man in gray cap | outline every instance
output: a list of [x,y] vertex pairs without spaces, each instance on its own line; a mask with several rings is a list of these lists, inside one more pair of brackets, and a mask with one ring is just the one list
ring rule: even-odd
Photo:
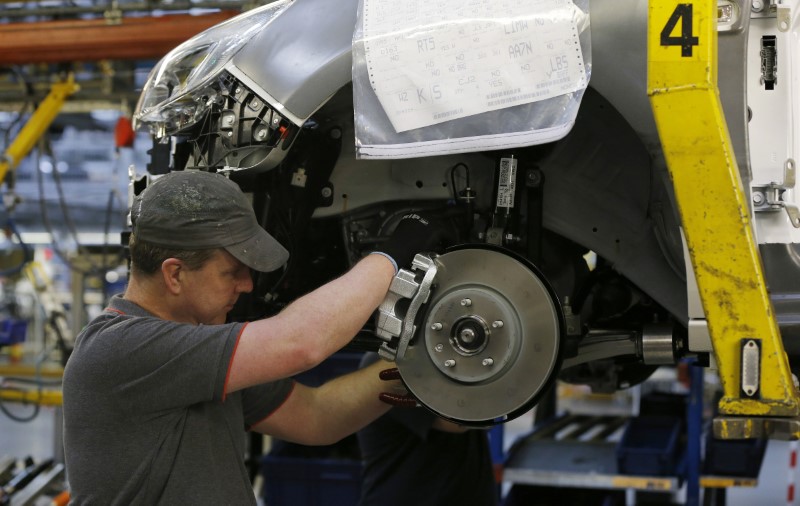
[[428,250],[438,241],[438,230],[418,215],[405,216],[384,248],[366,257],[339,278],[298,299],[274,317],[247,323],[224,323],[239,295],[253,290],[250,269],[271,272],[287,262],[288,252],[259,226],[249,202],[237,185],[221,175],[198,171],[181,171],[162,176],[137,197],[131,209],[133,228],[130,240],[131,274],[125,294],[113,297],[107,309],[80,333],[64,374],[64,435],[67,475],[74,504],[256,504],[244,462],[244,430],[252,430],[307,445],[330,444],[368,424],[391,407],[378,399],[387,389],[403,387],[380,380],[381,362],[313,389],[296,383],[289,377],[315,366],[350,342],[383,299],[398,266],[408,266],[416,252]]

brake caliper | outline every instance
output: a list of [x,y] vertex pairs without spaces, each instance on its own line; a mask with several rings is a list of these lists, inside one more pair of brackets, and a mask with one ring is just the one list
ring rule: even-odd
[[409,344],[416,332],[415,322],[420,309],[429,299],[433,282],[437,274],[436,255],[417,254],[412,263],[411,270],[400,269],[393,279],[386,297],[379,307],[376,319],[376,335],[384,341],[381,345],[378,353],[382,358],[392,361],[402,359]]

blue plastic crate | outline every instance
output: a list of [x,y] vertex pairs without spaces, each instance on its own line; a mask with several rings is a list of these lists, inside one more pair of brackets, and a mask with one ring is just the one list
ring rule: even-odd
[[759,476],[760,471],[767,445],[767,439],[720,440],[709,436],[706,440],[706,448],[703,472],[712,475],[755,478]]
[[11,345],[20,343],[25,340],[28,322],[24,320],[8,319],[6,320],[0,321],[0,346]]
[[359,500],[361,487],[361,463],[357,460],[300,458],[266,455],[261,462],[261,470],[264,481],[263,498],[267,506],[356,506]]
[[664,416],[638,416],[630,419],[616,450],[618,467],[618,472],[622,474],[645,476],[662,476],[675,474],[680,452],[679,440],[682,426],[682,419],[678,417]]
[[332,379],[354,371],[358,369],[363,353],[349,352],[337,352],[329,357],[317,366],[309,370],[295,376],[296,381],[308,386],[316,387],[321,385]]
[[[275,440],[273,450],[261,459],[261,472],[264,479],[263,498],[267,506],[357,506],[360,497],[361,487],[361,462],[358,457],[355,435],[328,447],[309,447]],[[319,386],[332,379],[357,370],[364,353],[350,352],[338,352],[328,358],[316,367],[295,376],[297,382],[314,387]],[[330,458],[331,454],[346,458]]]
[[514,484],[500,502],[500,506],[522,506],[559,504],[569,506],[578,505],[582,506],[595,505],[618,505],[625,504],[625,490],[603,490],[583,488],[569,488],[557,486],[548,487]]

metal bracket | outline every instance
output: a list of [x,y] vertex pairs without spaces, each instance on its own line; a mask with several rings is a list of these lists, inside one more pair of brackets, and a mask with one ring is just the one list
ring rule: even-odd
[[[689,4],[660,0],[648,1],[648,91],[667,167],[671,176],[689,253],[708,324],[723,394],[719,402],[719,413],[742,418],[742,424],[753,423],[764,417],[800,417],[800,395],[792,381],[789,363],[768,293],[752,222],[752,205],[747,200],[719,96],[717,62],[719,36],[714,22],[719,16],[717,0],[695,0]],[[757,396],[742,395],[741,340],[751,340],[754,335],[761,340],[759,369],[769,374],[748,376],[746,387],[758,385]],[[693,16],[690,42],[679,46],[663,32],[677,18],[690,12]],[[786,208],[794,225],[800,225],[800,216],[780,198],[778,185],[767,185],[764,190],[775,190],[770,199],[775,206]],[[794,161],[786,161],[784,187],[794,186]],[[764,204],[768,197],[762,192]]]
[[797,206],[787,203],[784,199],[784,195],[787,190],[794,189],[796,181],[796,166],[794,160],[790,158],[785,161],[784,168],[784,179],[782,183],[773,182],[766,185],[752,186],[752,196],[755,212],[773,212],[785,209],[789,217],[792,224],[795,228],[800,228],[800,211]]
[[777,13],[777,27],[780,32],[788,32],[791,27],[791,11],[790,6],[786,3],[782,2],[778,2],[776,7]]
[[761,379],[761,370],[760,366],[761,358],[761,339],[742,339],[741,344],[741,379],[740,381],[741,395],[748,398],[759,398]]
[[800,417],[752,417],[730,416],[716,416],[713,420],[713,429],[714,437],[718,439],[749,439],[764,438],[782,440],[800,440]]
[[103,15],[108,25],[118,25],[122,23],[123,13],[121,9],[117,0],[113,0],[111,4],[110,9],[106,10]]
[[[384,341],[378,351],[379,355],[386,360],[394,361],[398,359],[402,359],[409,344],[416,331],[415,321],[420,308],[428,301],[432,284],[438,270],[435,260],[435,255],[430,256],[418,253],[413,260],[411,270],[400,269],[393,280],[386,297],[379,307],[376,319],[376,335]],[[411,303],[406,304],[403,299],[410,299]]]

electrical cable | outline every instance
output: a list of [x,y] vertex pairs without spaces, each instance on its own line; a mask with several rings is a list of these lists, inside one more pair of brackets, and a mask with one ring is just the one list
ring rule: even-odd
[[[111,268],[111,263],[108,259],[108,248],[110,245],[110,232],[111,220],[113,215],[114,205],[114,196],[121,200],[121,198],[117,189],[112,189],[109,193],[106,209],[102,250],[102,272],[106,272]],[[121,263],[124,257],[124,250],[119,248],[116,256],[117,264]]]
[[[36,403],[33,404],[34,408],[30,414],[26,416],[21,416],[14,413],[6,406],[6,402],[0,398],[0,412],[1,412],[14,421],[21,423],[29,423],[37,417],[41,410],[40,404]],[[2,386],[2,389],[22,392],[23,389],[6,386]],[[42,388],[40,384],[37,390],[41,398],[42,392]]]
[[41,167],[41,150],[37,149],[35,165],[36,164],[37,183],[39,194],[39,199],[40,211],[44,225],[51,238],[51,244],[53,251],[58,257],[71,271],[78,272],[82,274],[88,274],[88,271],[84,271],[78,268],[70,261],[65,253],[61,249],[55,235],[54,230],[47,211],[43,177]]
[[[83,275],[104,273],[108,266],[105,255],[101,266],[95,263],[84,245],[80,244],[75,224],[71,217],[64,194],[60,176],[54,168],[53,172],[58,194],[58,202],[64,216],[65,222],[79,252],[89,260],[89,268],[85,270],[77,267],[68,257],[57,241],[55,231],[47,210],[43,176],[41,169],[41,149],[37,149],[36,164],[37,184],[40,198],[39,202],[42,219],[46,229],[50,236],[53,250],[58,257],[72,271]],[[103,247],[107,250],[110,245],[109,238],[110,221],[113,210],[113,196],[117,194],[112,190],[106,210],[106,224]],[[53,160],[52,149],[48,149]]]
[[0,277],[7,277],[12,276],[20,272],[25,266],[29,262],[33,260],[33,252],[30,246],[24,242],[13,219],[9,216],[6,223],[6,228],[11,231],[12,236],[16,238],[23,252],[23,258],[18,265],[0,271]]
[[101,272],[100,267],[94,263],[90,254],[80,242],[78,235],[77,229],[69,211],[63,189],[61,177],[59,171],[56,169],[57,161],[52,149],[49,136],[45,136],[44,140],[47,153],[53,161],[53,168],[52,173],[58,196],[58,203],[63,215],[64,221],[68,231],[75,242],[78,253],[84,255],[88,262],[90,267],[88,272],[92,273]]
[[459,201],[459,195],[457,191],[455,180],[455,172],[459,167],[463,167],[465,172],[465,188],[470,188],[470,175],[469,168],[464,162],[459,162],[450,168],[451,188],[453,195],[454,200]]

